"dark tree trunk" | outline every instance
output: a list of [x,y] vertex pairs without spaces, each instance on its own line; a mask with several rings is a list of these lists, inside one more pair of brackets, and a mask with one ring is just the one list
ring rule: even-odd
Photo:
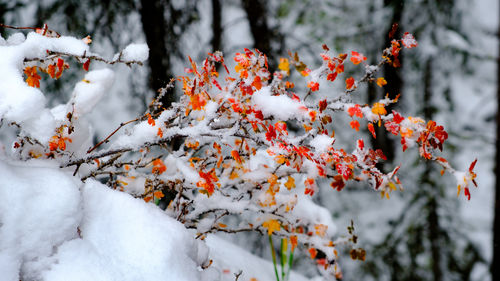
[[276,58],[278,54],[278,50],[274,50],[272,46],[273,40],[280,38],[269,26],[267,20],[267,16],[266,0],[242,0],[243,9],[245,10],[250,28],[251,33],[254,40],[254,47],[265,54],[268,58],[270,71],[274,71],[277,67]]
[[[428,226],[428,238],[431,245],[432,270],[434,281],[441,281],[443,278],[443,272],[441,266],[441,238],[441,234],[438,210],[438,203],[440,190],[440,186],[436,186],[429,178],[423,180],[427,182],[427,187],[431,189],[427,193],[428,200],[427,207],[428,214],[427,218]],[[432,120],[435,111],[432,105],[432,64],[433,58],[431,57],[426,60],[424,72],[423,115],[426,120]],[[431,173],[432,169],[430,164],[426,161],[426,171],[423,176],[428,178]]]
[[[140,12],[142,24],[147,43],[150,49],[148,64],[150,69],[150,74],[149,83],[151,88],[155,91],[165,86],[172,76],[170,70],[171,63],[169,53],[167,52],[166,39],[167,39],[165,13],[165,1],[157,0],[141,0],[141,5]],[[175,99],[173,91],[166,95],[165,95],[162,101],[164,107],[168,107]]]
[[[387,83],[384,87],[384,94],[388,94],[390,98],[394,98],[401,93],[403,86],[403,80],[400,73],[401,67],[396,68],[391,65],[385,64],[383,67],[383,72]],[[386,6],[391,6],[393,10],[391,21],[385,34],[384,47],[390,46],[392,39],[388,35],[392,28],[392,24],[397,23],[401,23],[404,9],[404,1],[396,0],[386,0],[385,2]],[[395,145],[393,140],[387,136],[390,134],[383,128],[378,130],[377,141],[377,147],[380,147],[384,152],[387,157],[388,161],[392,161],[395,156]],[[401,35],[397,33],[393,36],[397,38]],[[402,67],[402,55],[399,59]],[[392,109],[390,105],[388,108],[388,113]]]
[[[500,170],[500,43],[499,46],[499,53],[497,56],[497,102],[496,131],[496,152],[495,173],[496,177],[495,190],[494,214],[493,231],[493,256],[491,266],[492,280],[500,280],[500,174],[499,176]],[[497,37],[500,39],[500,27],[499,25]]]
[[[403,85],[403,80],[400,73],[401,67],[396,68],[386,63],[383,67],[384,76],[388,83],[384,87],[385,93],[388,93],[390,98],[395,98],[399,93],[400,95]],[[404,9],[404,5],[405,1],[395,0],[386,0],[385,2],[386,6],[391,6],[393,10],[391,22],[388,27],[389,27],[385,35],[384,47],[390,46],[393,38],[389,38],[389,36],[387,36],[391,30],[394,23],[401,24]],[[394,38],[401,38],[401,33],[399,28],[394,35]],[[399,56],[399,60],[402,67],[402,56]]]
[[212,50],[213,51],[222,51],[222,37],[223,33],[222,26],[222,8],[220,0],[212,0],[212,31],[213,33],[211,42]]
[[[387,80],[387,84],[384,88],[384,96],[387,92],[390,98],[394,98],[401,92],[403,85],[403,81],[400,72],[400,68],[395,68],[391,65],[385,64],[383,67],[383,77]],[[372,146],[383,151],[387,158],[388,163],[395,159],[395,146],[394,141],[389,136],[390,134],[385,130],[384,126],[379,127],[375,126],[377,138],[372,140]],[[388,30],[384,34],[384,48],[390,46],[392,38],[388,37],[394,23],[400,23],[402,18],[404,7],[404,1],[394,0],[385,0],[384,2],[385,6],[390,6],[393,10],[392,18],[388,26]],[[371,82],[368,86],[368,102],[371,104],[378,99],[375,86]],[[383,163],[380,163],[379,168],[383,170]],[[388,113],[391,109],[391,106],[388,106]],[[394,37],[399,36],[396,33]],[[400,63],[402,59],[400,55]]]

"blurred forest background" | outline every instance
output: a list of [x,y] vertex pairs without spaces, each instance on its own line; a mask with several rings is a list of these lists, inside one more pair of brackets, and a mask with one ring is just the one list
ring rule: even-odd
[[[364,186],[349,186],[341,192],[334,191],[325,183],[316,199],[330,209],[341,235],[353,219],[361,245],[368,253],[366,262],[342,260],[345,280],[500,280],[500,221],[500,212],[494,208],[495,190],[499,190],[494,170],[499,158],[497,105],[500,101],[500,92],[497,85],[499,2],[494,0],[282,0],[0,0],[0,23],[18,26],[40,26],[44,23],[61,34],[79,37],[92,36],[92,49],[110,56],[131,42],[146,42],[151,50],[148,65],[121,73],[119,68],[114,90],[93,114],[97,140],[110,132],[121,122],[131,119],[144,111],[153,95],[173,77],[183,75],[188,55],[199,61],[209,52],[220,49],[229,61],[232,55],[245,47],[258,49],[268,55],[271,70],[276,69],[280,57],[286,57],[289,50],[298,53],[309,66],[320,65],[321,44],[327,44],[335,53],[357,51],[367,56],[371,65],[380,59],[382,49],[391,44],[388,35],[394,23],[398,24],[396,38],[406,31],[414,34],[420,47],[403,53],[401,68],[384,68],[380,75],[386,78],[389,84],[380,90],[371,84],[355,92],[358,103],[372,103],[387,93],[392,97],[400,93],[401,100],[397,107],[406,114],[432,119],[444,125],[450,136],[444,156],[463,171],[473,159],[478,158],[478,176],[479,188],[472,191],[472,199],[457,198],[455,182],[450,176],[440,176],[440,168],[431,164],[417,165],[417,153],[402,153],[382,127],[372,145],[383,149],[388,157],[387,168],[403,163],[407,167],[401,174],[405,191],[396,193],[388,202]],[[267,241],[258,235],[247,234],[230,239],[258,255],[269,256]],[[68,99],[73,84],[66,81],[45,82],[46,92],[55,93],[48,98],[54,101]],[[293,268],[305,274],[314,274],[314,269],[300,256]],[[338,142],[347,142],[353,136],[348,128],[338,128]],[[75,63],[66,79],[80,80],[82,74]],[[176,100],[176,92],[174,88],[164,101],[165,106]],[[0,29],[4,38],[17,31]],[[347,69],[349,75],[360,75],[358,70]],[[120,111],[113,110],[114,106],[128,110]]]

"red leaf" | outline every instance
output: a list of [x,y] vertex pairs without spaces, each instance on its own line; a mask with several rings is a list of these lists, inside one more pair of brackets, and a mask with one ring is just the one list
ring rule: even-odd
[[351,53],[351,57],[350,59],[352,63],[356,65],[367,59],[364,55],[357,52],[353,51]]
[[350,77],[351,78],[347,78],[346,81],[346,89],[349,90],[353,88],[355,83],[355,82],[354,78]]
[[368,128],[374,138],[376,138],[376,135],[374,127],[372,123],[368,123]]
[[314,91],[312,92],[319,90],[319,84],[318,82],[310,81],[309,83],[308,81],[307,87],[311,89],[311,91]]
[[355,106],[348,108],[348,113],[351,117],[356,116],[360,118],[364,117],[363,116],[363,112],[362,114],[361,108],[359,104],[356,104]]
[[319,109],[320,113],[324,112],[322,111],[325,110],[327,106],[327,102],[325,98],[324,100],[320,100],[319,103]]
[[464,194],[467,198],[467,200],[470,200],[471,196],[470,192],[468,187],[465,187],[464,190]]
[[475,169],[476,162],[477,164],[477,159],[475,159],[471,164],[469,168],[469,172],[471,172],[472,174],[474,167]]
[[90,59],[88,59],[83,65],[83,69],[86,71],[89,71]]
[[273,126],[271,125],[269,125],[268,130],[266,134],[266,139],[269,141],[273,141],[271,140],[277,137],[276,132]]
[[393,117],[393,121],[398,124],[402,122],[404,119],[399,113],[393,110],[392,109]]

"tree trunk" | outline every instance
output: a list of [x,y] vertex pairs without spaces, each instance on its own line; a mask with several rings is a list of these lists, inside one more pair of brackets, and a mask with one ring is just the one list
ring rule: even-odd
[[[170,69],[171,63],[169,53],[167,51],[166,40],[167,36],[166,32],[165,9],[164,1],[158,0],[141,0],[141,5],[140,12],[142,24],[147,43],[150,49],[148,64],[149,64],[150,72],[149,85],[154,92],[165,86],[172,76]],[[169,94],[165,95],[162,101],[164,107],[169,107],[176,98],[172,90]]]
[[[395,98],[402,90],[403,84],[403,80],[400,74],[400,68],[395,68],[391,65],[385,64],[383,68],[384,77],[388,83],[384,87],[384,94],[387,93],[390,98]],[[378,148],[382,150],[386,156],[388,162],[393,162],[395,155],[395,147],[394,140],[389,137],[390,133],[385,130],[384,126],[379,127],[375,126],[377,137],[376,139],[372,139],[372,144],[374,148]],[[384,35],[385,36],[383,48],[388,47],[391,43],[392,38],[389,38],[388,35],[391,30],[394,23],[400,23],[402,18],[404,7],[404,1],[394,0],[385,0],[384,2],[385,6],[391,6],[393,10],[392,18],[387,31]],[[371,103],[375,101],[374,97],[376,91],[374,86],[372,84],[372,89],[369,89],[369,102]],[[399,57],[400,63],[402,63],[402,56]],[[391,109],[391,106],[388,106],[388,113]],[[398,34],[393,35],[397,38]]]
[[212,31],[213,33],[211,42],[212,50],[213,51],[222,51],[222,33],[223,35],[222,26],[222,9],[220,0],[212,0]]
[[268,26],[267,15],[266,0],[242,0],[243,9],[245,10],[250,28],[251,33],[254,40],[254,47],[265,54],[268,58],[269,69],[271,73],[276,69],[277,65],[276,58],[278,54],[278,50],[274,50],[272,46],[273,40],[280,37]]
[[[500,102],[500,43],[499,46],[499,52],[497,55],[497,102],[496,131],[496,151],[495,174],[496,178],[495,187],[494,216],[493,229],[493,256],[492,260],[491,267],[492,280],[500,280],[500,175],[499,177],[500,169]],[[500,25],[499,25],[497,37],[500,39]]]

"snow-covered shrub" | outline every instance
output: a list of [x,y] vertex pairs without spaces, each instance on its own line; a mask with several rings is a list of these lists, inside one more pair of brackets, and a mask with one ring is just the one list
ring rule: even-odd
[[[386,108],[398,100],[385,98],[371,105],[356,104],[351,100],[357,88],[366,83],[386,84],[385,78],[375,75],[383,64],[397,65],[401,49],[417,47],[417,41],[408,32],[384,51],[378,65],[367,65],[365,55],[354,51],[349,54],[333,54],[325,45],[320,68],[309,69],[295,53],[280,60],[277,73],[269,73],[265,54],[247,49],[236,54],[234,71],[229,70],[221,53],[210,54],[201,64],[191,60],[185,76],[179,76],[162,90],[143,115],[123,123],[107,137],[96,144],[92,143],[92,127],[85,118],[113,84],[114,73],[111,69],[90,70],[92,62],[140,64],[148,58],[148,48],[143,44],[132,44],[109,61],[91,52],[89,37],[81,39],[61,36],[44,28],[26,35],[18,34],[0,42],[0,116],[3,123],[18,129],[10,151],[1,154],[0,217],[0,270],[8,280],[30,279],[59,280],[208,280],[222,278],[202,241],[211,233],[258,232],[267,236],[281,238],[283,252],[293,252],[298,246],[309,254],[324,276],[341,277],[337,246],[346,244],[353,259],[365,260],[365,250],[355,247],[357,238],[351,225],[347,236],[339,235],[328,211],[312,200],[320,182],[328,182],[334,190],[340,191],[352,181],[363,182],[385,197],[402,186],[397,174],[399,166],[384,174],[376,165],[385,158],[383,151],[369,148],[361,136],[346,147],[336,144],[335,134],[341,134],[346,130],[360,131],[360,135],[376,138],[374,126],[383,126],[400,140],[403,151],[414,146],[421,156],[457,177],[459,192],[470,198],[469,182],[474,182],[474,161],[467,172],[456,171],[439,154],[448,135],[436,122],[408,116]],[[76,85],[67,103],[47,109],[44,94],[39,88],[43,76],[64,80],[64,70],[69,66],[65,60],[76,60],[88,73]],[[177,81],[183,93],[180,101],[165,109],[159,101]],[[321,93],[320,86],[337,80],[346,81],[339,93]],[[364,66],[364,76],[339,79],[351,64]],[[294,93],[291,72],[294,68],[303,77],[294,81],[304,84],[305,93]],[[349,125],[341,123],[338,114],[350,120]],[[276,269],[275,278],[284,279],[286,271],[283,267],[281,278]]]

